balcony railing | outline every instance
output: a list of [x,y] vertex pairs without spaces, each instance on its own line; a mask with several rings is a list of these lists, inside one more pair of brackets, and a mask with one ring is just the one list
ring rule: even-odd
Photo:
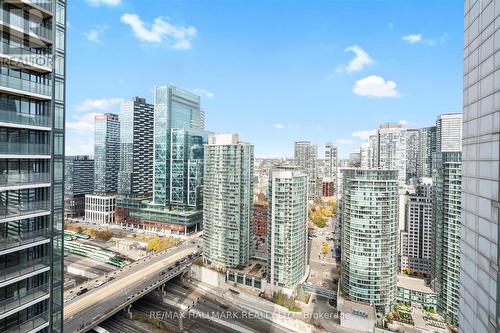
[[30,21],[29,22],[20,15],[23,15],[23,11],[20,9],[14,9],[6,10],[2,9],[0,12],[0,20],[5,23],[9,24],[11,26],[21,30],[26,33],[32,33],[40,37],[44,38],[48,40],[52,40],[52,28],[44,26],[39,23]]
[[6,331],[6,333],[23,333],[32,331],[41,326],[46,324],[49,320],[49,311],[46,311],[36,316],[32,317],[18,326],[11,328]]
[[27,232],[22,232],[18,234],[14,235],[9,235],[6,237],[0,237],[0,252],[4,250],[20,246],[37,242],[46,239],[50,237],[50,231],[47,229],[38,230]]
[[51,151],[49,144],[22,143],[18,143],[0,142],[0,154],[26,155],[50,155]]
[[31,289],[22,291],[13,296],[2,301],[0,301],[0,314],[2,314],[24,305],[49,294],[50,289],[48,284],[45,284],[38,287]]
[[49,127],[51,126],[50,121],[50,117],[45,115],[37,115],[24,113],[20,113],[15,111],[1,110],[0,108],[0,122],[3,122],[16,124],[36,126]]
[[50,173],[22,173],[4,174],[0,174],[0,188],[2,187],[19,186],[31,184],[50,183],[51,179],[50,178]]
[[30,49],[25,47],[15,46],[8,43],[4,41],[0,43],[0,53],[10,56],[14,62],[21,62],[22,64],[43,66],[47,67],[52,68],[52,55],[49,53],[47,48],[45,48],[43,53],[38,53],[34,52]]
[[0,219],[13,217],[33,214],[50,210],[50,201],[39,201],[35,202],[26,202],[18,204],[11,204],[7,207],[4,205],[0,207]]
[[2,74],[0,74],[0,85],[8,88],[21,90],[23,91],[47,96],[51,96],[51,88],[49,85],[35,82]]
[[50,0],[24,0],[25,2],[30,3],[44,9],[49,12],[52,12],[52,1]]
[[24,262],[12,267],[0,269],[0,282],[3,282],[31,273],[47,267],[49,267],[49,259],[45,257],[33,260],[29,260],[28,262]]

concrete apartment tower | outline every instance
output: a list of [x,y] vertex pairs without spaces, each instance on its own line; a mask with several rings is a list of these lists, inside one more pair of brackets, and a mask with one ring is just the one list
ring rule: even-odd
[[145,98],[135,97],[132,100],[121,103],[120,124],[120,155],[118,179],[118,196],[123,197],[143,198],[152,196],[153,181],[154,115],[154,106],[147,103]]
[[203,213],[203,224],[204,228],[203,237],[204,244],[203,251],[204,259],[213,264],[225,267],[234,267],[246,265],[250,258],[253,247],[253,168],[254,160],[253,145],[246,143],[240,142],[238,134],[215,134],[209,136],[208,143],[204,149],[204,171],[203,194],[204,198]]
[[343,174],[343,203],[341,212],[342,226],[342,246],[341,287],[342,294],[352,300],[375,305],[378,312],[388,313],[396,301],[396,276],[398,268],[398,180],[397,171],[393,170],[367,169],[344,169]]
[[499,193],[500,93],[498,59],[500,47],[498,17],[500,10],[500,1],[478,1],[466,0],[464,22],[464,68],[463,119],[463,154],[462,158],[463,170],[462,205],[460,259],[460,278],[459,327],[460,333],[500,332],[500,314],[499,239],[499,206]]
[[9,1],[2,3],[0,22],[2,29],[0,99],[2,106],[0,114],[0,234],[0,332],[62,332],[63,282],[63,232],[65,97],[66,1]]
[[300,167],[286,166],[280,166],[270,169],[269,180],[269,209],[267,277],[271,287],[281,287],[292,289],[298,284],[304,281],[307,276],[308,270],[308,235],[307,225],[308,221],[307,210],[308,176]]
[[294,144],[294,161],[295,165],[301,167],[305,172],[309,178],[308,195],[308,200],[313,200],[318,197],[319,193],[319,188],[317,180],[318,176],[317,163],[317,145],[313,144],[309,141],[296,141]]

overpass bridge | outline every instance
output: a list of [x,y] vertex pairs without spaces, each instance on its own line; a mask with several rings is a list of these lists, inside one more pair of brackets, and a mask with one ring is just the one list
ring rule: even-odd
[[129,306],[134,302],[152,291],[163,286],[168,281],[186,271],[195,259],[201,255],[194,242],[184,244],[166,253],[152,257],[144,263],[127,268],[125,274],[120,274],[116,278],[73,299],[64,305],[64,333],[76,333],[85,332],[93,328],[103,321]]

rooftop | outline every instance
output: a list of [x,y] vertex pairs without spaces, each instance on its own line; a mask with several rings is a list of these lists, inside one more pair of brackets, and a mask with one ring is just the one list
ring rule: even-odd
[[369,320],[375,320],[376,318],[375,311],[375,307],[371,305],[365,303],[359,302],[343,299],[342,304],[341,302],[340,312],[345,314],[348,313],[354,316],[362,318]]
[[403,274],[398,274],[397,277],[397,286],[401,288],[405,288],[406,289],[425,293],[432,294],[434,293],[431,288],[427,285],[424,279],[416,278],[407,276]]

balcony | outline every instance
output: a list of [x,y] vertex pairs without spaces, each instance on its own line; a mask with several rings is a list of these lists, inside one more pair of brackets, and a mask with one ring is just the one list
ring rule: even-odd
[[21,217],[25,215],[29,215],[44,212],[50,212],[50,201],[38,201],[36,202],[26,202],[13,204],[9,204],[9,207],[4,206],[0,206],[0,219],[10,218],[15,217]]
[[[26,34],[33,35],[37,37],[52,41],[53,36],[52,29],[48,27],[44,26],[40,23],[27,20],[23,18],[23,10],[19,9],[15,9],[7,10],[2,9],[0,12],[0,19],[3,23],[20,31]],[[36,4],[36,2],[40,3],[40,0],[31,0],[30,3]]]
[[42,184],[46,184],[51,182],[50,173],[46,172],[47,173],[18,173],[4,174],[0,174],[0,191],[4,187],[12,187],[30,185]]
[[52,12],[52,1],[50,0],[22,0],[23,2],[28,3],[32,5],[36,6],[45,10],[48,12]]
[[6,333],[23,333],[35,331],[35,330],[40,329],[44,326],[48,326],[49,320],[49,314],[50,316],[49,310],[31,318],[19,325],[15,327],[11,328],[6,331]]
[[50,231],[47,229],[38,230],[27,232],[22,232],[18,234],[14,235],[8,235],[8,237],[0,237],[0,255],[2,251],[25,245],[30,244],[49,239],[50,235]]
[[4,74],[0,74],[0,86],[1,86],[13,89],[22,90],[20,91],[46,96],[47,99],[50,99],[51,93],[51,86],[49,85],[35,82],[19,78],[12,77]]
[[24,290],[13,296],[0,302],[0,317],[5,316],[6,313],[20,307],[24,306],[29,303],[41,298],[49,295],[49,284],[45,284],[38,287],[28,290]]
[[0,110],[0,122],[23,125],[35,126],[51,128],[51,117],[44,115],[38,115],[16,112],[17,111]]
[[19,264],[15,266],[0,270],[0,286],[5,282],[31,273],[35,273],[44,269],[48,270],[50,267],[48,258],[44,257]]
[[4,154],[5,155],[50,155],[51,153],[50,144],[22,143],[0,142],[0,155]]
[[40,48],[40,50],[44,52],[38,53],[34,52],[29,48],[10,44],[4,41],[0,43],[0,53],[8,56],[12,59],[12,63],[22,63],[23,66],[28,65],[38,69],[41,67],[45,67],[44,71],[50,71],[52,67],[53,63],[53,58],[48,48]]

